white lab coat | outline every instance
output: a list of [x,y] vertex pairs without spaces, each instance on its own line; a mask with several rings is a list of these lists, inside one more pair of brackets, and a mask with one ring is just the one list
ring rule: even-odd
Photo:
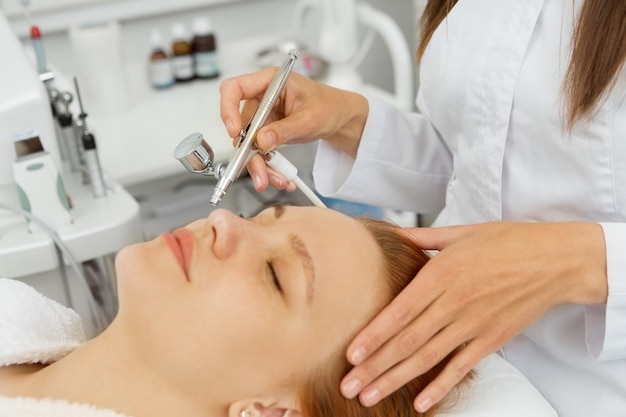
[[562,134],[560,86],[569,61],[569,45],[574,17],[582,0],[546,0],[461,0],[434,34],[420,65],[421,84],[416,103],[421,114],[405,114],[375,99],[370,99],[370,111],[356,160],[351,159],[322,141],[313,170],[317,189],[325,195],[424,213],[440,213],[434,224],[438,226],[502,220],[519,221],[589,221],[601,223],[605,233],[609,295],[607,306],[562,306],[551,311],[503,349],[507,359],[519,368],[539,389],[562,417],[626,416],[626,74],[623,70],[612,93],[602,102],[592,123],[578,125],[571,136]]

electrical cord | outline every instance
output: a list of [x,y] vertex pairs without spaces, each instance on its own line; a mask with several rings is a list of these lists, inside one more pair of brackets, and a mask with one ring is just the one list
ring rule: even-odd
[[267,165],[282,175],[289,181],[293,181],[296,185],[315,206],[326,208],[326,206],[313,190],[311,190],[303,180],[297,176],[297,168],[281,154],[277,151],[270,151],[262,154],[263,157]]
[[[87,280],[67,246],[58,235],[51,227],[38,217],[29,212],[22,209],[8,205],[4,203],[0,202],[0,207],[24,216],[31,221],[35,223],[52,238],[57,248],[65,257],[76,274],[81,285],[87,296],[88,305],[91,312],[94,325],[99,333],[105,329],[106,325],[103,318],[96,301],[89,287]],[[60,258],[60,266],[62,270],[62,278],[65,274],[63,257]],[[71,299],[69,301],[71,307]]]
[[327,207],[312,189],[307,186],[301,178],[296,175],[292,180],[301,191],[315,206],[320,207]]
[[69,306],[73,308],[74,304],[73,299],[71,292],[68,278],[64,260],[63,259],[63,255],[59,247],[55,245],[55,250],[59,264],[59,268],[61,279],[62,284],[66,300],[68,300]]

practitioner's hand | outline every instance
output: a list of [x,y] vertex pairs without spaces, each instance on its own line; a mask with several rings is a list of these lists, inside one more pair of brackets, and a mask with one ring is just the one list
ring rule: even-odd
[[605,247],[602,226],[589,223],[509,223],[501,222],[457,227],[408,229],[404,231],[427,249],[439,251],[418,274],[411,284],[354,339],[347,351],[348,360],[356,365],[342,381],[341,389],[346,398],[357,396],[364,405],[372,405],[439,362],[456,348],[463,346],[454,355],[441,374],[416,397],[413,407],[423,412],[439,401],[483,358],[497,350],[555,306],[563,304],[606,304],[607,293]]
[[[358,94],[334,88],[311,80],[297,73],[292,73],[289,78],[266,123],[257,133],[256,142],[260,149],[267,151],[286,143],[306,143],[323,138],[350,155],[355,156],[369,108],[366,99]],[[234,138],[240,133],[244,123],[248,122],[275,74],[277,68],[269,68],[261,71],[224,80],[220,86],[220,113],[229,135]],[[288,186],[287,181],[279,174],[268,169],[261,157],[257,156],[248,163],[248,169],[251,175],[256,189],[262,192],[270,182],[280,190]],[[239,103],[243,100],[247,100],[241,112]]]

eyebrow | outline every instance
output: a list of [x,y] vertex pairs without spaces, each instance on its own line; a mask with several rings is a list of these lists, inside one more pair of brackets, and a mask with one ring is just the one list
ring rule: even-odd
[[275,219],[279,219],[281,217],[285,210],[285,206],[280,204],[277,204],[273,206],[274,211],[274,215]]
[[[307,280],[306,284],[306,299],[307,305],[311,303],[313,299],[315,290],[315,273],[312,258],[303,240],[297,235],[293,233],[289,235],[289,241],[293,251],[294,251],[299,258],[303,266]],[[279,219],[285,211],[285,205],[274,205],[274,213],[275,219]]]
[[289,239],[290,243],[293,250],[299,257],[304,268],[307,280],[306,291],[306,299],[307,305],[311,303],[314,297],[315,279],[315,273],[313,263],[310,254],[301,238],[294,234],[290,234]]

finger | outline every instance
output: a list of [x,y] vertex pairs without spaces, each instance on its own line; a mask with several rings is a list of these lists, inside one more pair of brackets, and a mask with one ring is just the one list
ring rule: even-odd
[[425,412],[440,401],[484,358],[495,350],[484,349],[478,343],[470,342],[466,346],[453,356],[444,369],[429,385],[420,392],[414,401],[414,408],[419,412]]
[[259,130],[256,137],[256,142],[259,148],[265,151],[270,151],[283,144],[288,143],[304,143],[318,138],[314,135],[318,128],[312,122],[312,117],[305,111],[289,113],[289,117],[271,121]]
[[230,78],[222,81],[219,88],[220,94],[220,116],[226,127],[230,136],[234,137],[241,131],[242,125],[240,113],[240,101],[257,97],[265,92],[275,72],[275,69],[269,68],[264,70],[251,74]]
[[263,159],[260,155],[255,155],[249,162],[247,166],[248,172],[252,179],[255,189],[260,192],[266,190],[269,184],[280,190],[285,190],[292,192],[296,190],[296,184],[292,181],[287,181],[283,175],[268,167]]
[[255,189],[260,192],[264,191],[267,187],[269,183],[268,172],[268,168],[263,159],[260,155],[255,155],[248,163],[247,168],[250,175],[252,179]]
[[287,188],[290,182],[291,181],[287,181],[285,177],[281,174],[271,168],[268,167],[267,170],[269,183],[271,184],[276,188],[280,190],[283,190]]
[[358,365],[390,339],[408,325],[436,299],[441,295],[443,288],[437,286],[435,281],[427,277],[428,264],[420,272],[419,277],[425,277],[422,279],[416,278],[386,307],[354,338],[347,351],[347,358],[354,365]]
[[[427,310],[420,315],[420,320],[413,322],[402,330],[362,363],[351,370],[344,378],[341,385],[342,394],[349,399],[359,394],[358,390],[369,385],[372,392],[372,381],[376,381],[377,392],[387,395],[396,389],[416,375],[416,367],[408,368],[400,364],[412,356],[444,326],[445,320],[436,321],[431,315],[431,310]],[[425,365],[419,369],[423,372],[438,363],[434,360],[441,358],[429,354]]]
[[297,188],[296,184],[292,181],[289,181],[287,187],[284,189],[289,192],[294,192]]
[[[406,359],[399,363],[367,386],[361,393],[359,397],[362,404],[366,406],[371,406],[415,378],[433,369],[439,364],[458,346],[462,345],[467,338],[458,325],[452,324],[440,332],[425,344],[417,349]],[[472,369],[473,363],[469,367],[456,369],[461,376],[453,385]]]
[[465,226],[431,227],[402,228],[401,232],[415,241],[425,250],[441,250],[455,241],[467,236],[472,233],[475,229],[474,225],[469,225]]
[[[471,337],[469,327],[460,325],[450,314],[442,313],[434,302],[416,319],[387,342],[364,362],[351,370],[344,379],[345,384],[342,388],[354,387],[354,381],[358,381],[360,387],[383,385],[378,390],[384,397],[413,378],[429,370],[435,366],[453,350]],[[357,393],[352,392],[353,397]]]

